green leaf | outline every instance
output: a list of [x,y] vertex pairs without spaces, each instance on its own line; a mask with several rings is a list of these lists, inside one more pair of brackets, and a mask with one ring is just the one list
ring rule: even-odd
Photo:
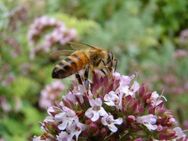
[[65,25],[70,28],[75,28],[80,36],[84,36],[83,35],[93,31],[97,29],[98,28],[98,24],[95,22],[90,20],[78,19],[76,17],[72,17],[69,15],[61,13],[56,13],[51,15],[49,15],[63,21],[64,23],[65,21]]

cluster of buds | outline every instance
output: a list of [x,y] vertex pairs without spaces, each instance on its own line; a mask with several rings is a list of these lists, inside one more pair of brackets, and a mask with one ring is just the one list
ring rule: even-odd
[[[64,45],[68,42],[72,40],[76,39],[77,34],[75,29],[70,29],[65,26],[64,22],[56,20],[56,19],[45,16],[44,16],[37,18],[31,26],[29,30],[28,36],[29,42],[32,46],[36,46],[37,43],[37,47],[32,49],[32,56],[38,52],[42,51],[45,52],[49,52],[51,48],[55,45]],[[45,34],[45,33],[50,30],[52,31],[47,34]],[[42,41],[40,41],[41,39],[42,37]]]
[[103,141],[118,141],[133,140],[137,141],[154,140],[174,140],[184,141],[188,140],[181,128],[177,126],[177,123],[171,112],[165,108],[164,103],[166,100],[164,96],[160,95],[156,92],[151,92],[143,85],[140,86],[138,82],[135,80],[135,76],[125,76],[116,72],[108,76],[101,76],[99,72],[94,72],[92,80],[87,83],[80,84],[75,79],[70,90],[62,99],[59,104],[57,104],[48,108],[48,115],[42,123],[41,126],[43,133],[40,137],[34,137],[33,141],[42,141],[46,140],[55,141],[92,141],[96,140]]
[[64,84],[60,81],[56,81],[52,82],[53,83],[47,85],[41,92],[39,102],[39,106],[43,109],[47,109],[47,108],[52,106],[53,105],[58,101],[60,100],[62,91],[64,90]]

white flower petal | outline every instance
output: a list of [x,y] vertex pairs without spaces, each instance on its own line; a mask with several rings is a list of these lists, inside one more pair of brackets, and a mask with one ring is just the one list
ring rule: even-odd
[[99,111],[100,116],[106,116],[107,114],[107,113],[102,106]]
[[51,113],[55,112],[54,108],[52,106],[48,108],[47,111],[48,114],[51,115]]
[[140,87],[139,83],[136,81],[135,80],[131,88],[131,89],[134,93],[138,91]]
[[101,98],[96,98],[95,101],[96,106],[102,106],[102,102]]
[[66,113],[62,112],[55,115],[55,120],[62,121],[65,116],[65,114]]
[[121,118],[117,118],[119,119],[114,120],[114,124],[118,124],[119,125],[123,123],[123,119]]
[[114,106],[118,104],[119,102],[119,98],[116,93],[117,92],[111,91],[109,93],[104,96],[104,101],[106,102],[103,102],[109,106]]
[[131,78],[128,76],[122,76],[121,79],[120,83],[120,87],[124,87],[129,85],[131,81]]
[[92,108],[90,108],[85,112],[85,116],[89,118],[91,118],[93,115]]
[[94,122],[98,120],[100,116],[98,112],[93,112],[93,117],[90,119]]
[[144,124],[148,129],[148,130],[152,131],[150,130],[156,130],[157,129],[157,125],[153,125],[148,123],[149,124]]
[[63,121],[62,124],[58,125],[58,127],[61,131],[62,130],[66,129],[68,122],[67,121]]
[[109,129],[114,133],[117,132],[117,128],[114,124],[110,124],[109,126],[108,124]]
[[150,114],[149,115],[145,115],[143,116],[137,117],[136,121],[141,124],[145,125],[148,129],[149,130],[156,130],[157,128],[156,121],[157,123],[157,116]]
[[106,117],[102,117],[101,122],[102,124],[106,126],[107,124],[108,126],[107,120],[106,122]]
[[115,106],[115,103],[112,101],[108,101],[103,103],[107,104],[105,105],[111,106]]

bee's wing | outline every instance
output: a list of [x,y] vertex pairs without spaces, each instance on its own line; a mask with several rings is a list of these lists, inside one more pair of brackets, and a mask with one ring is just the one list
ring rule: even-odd
[[52,52],[50,55],[50,58],[55,59],[57,59],[64,56],[65,57],[70,55],[74,52],[78,50],[83,50],[91,48],[96,48],[94,47],[86,44],[75,42],[70,42],[68,43],[57,50]]
[[70,47],[70,49],[75,50],[81,50],[79,49],[83,50],[82,49],[94,48],[96,48],[92,46],[87,44],[76,42],[69,42],[68,44]]
[[55,51],[54,50],[51,54],[50,52],[50,58],[55,59],[62,57],[61,58],[64,56],[65,57],[70,55],[75,51],[73,50],[59,50]]

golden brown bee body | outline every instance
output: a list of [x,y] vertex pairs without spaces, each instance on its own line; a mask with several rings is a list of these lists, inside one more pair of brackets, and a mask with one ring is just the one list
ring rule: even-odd
[[[103,49],[91,46],[85,44],[77,43],[70,43],[70,45],[74,48],[78,47],[78,49],[73,50],[73,52],[64,59],[59,62],[55,67],[53,70],[52,75],[53,78],[59,78],[59,79],[68,77],[69,76],[76,73],[85,68],[87,67],[85,66],[89,66],[90,69],[94,69],[96,68],[100,70],[105,73],[106,73],[106,69],[108,71],[112,71],[116,64],[116,62],[111,52],[109,52]],[[79,49],[80,48],[82,49]]]

